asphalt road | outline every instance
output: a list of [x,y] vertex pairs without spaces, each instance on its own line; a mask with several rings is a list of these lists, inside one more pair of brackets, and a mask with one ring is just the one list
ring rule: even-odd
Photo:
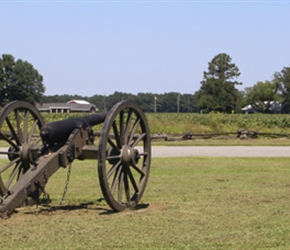
[[[277,147],[269,146],[153,146],[152,149],[152,157],[177,157],[198,156],[221,157],[290,157],[290,146],[275,146]],[[0,154],[0,158],[7,157]],[[0,151],[4,151],[4,148],[0,148]]]
[[222,157],[290,157],[290,147],[286,146],[275,146],[277,147],[269,146],[188,146],[184,147],[174,146],[160,146],[152,148],[152,157],[176,157],[199,156]]

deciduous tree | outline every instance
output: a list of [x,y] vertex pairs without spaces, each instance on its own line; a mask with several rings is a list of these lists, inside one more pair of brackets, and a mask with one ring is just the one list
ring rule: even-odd
[[0,60],[0,105],[2,106],[13,100],[21,100],[29,102],[33,104],[41,100],[41,98],[45,90],[43,83],[43,78],[38,72],[31,64],[26,61],[20,60],[15,61],[14,56],[7,54],[3,54]]
[[264,113],[270,113],[272,112],[273,102],[277,103],[277,102],[281,101],[281,98],[278,92],[279,87],[276,81],[267,81],[263,82],[261,81],[256,83],[253,87],[246,88],[245,91],[245,97],[247,101],[247,103],[252,105],[253,108],[259,112]]

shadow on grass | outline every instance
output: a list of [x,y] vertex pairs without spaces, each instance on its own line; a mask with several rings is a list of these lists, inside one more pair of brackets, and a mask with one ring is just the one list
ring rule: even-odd
[[[127,209],[127,212],[128,210],[135,211],[136,211],[147,208],[148,206],[149,208],[149,204],[148,203],[146,204],[137,204],[137,206],[136,207],[131,209]],[[99,214],[102,215],[109,215],[115,213],[119,213],[117,212],[116,212],[111,209],[103,209],[104,211]],[[101,198],[96,201],[100,202],[105,201],[105,199],[103,198]]]
[[[109,215],[117,213],[113,210],[109,208],[105,207],[103,207],[104,205],[103,201],[105,201],[105,199],[104,198],[100,198],[96,202],[90,201],[92,202],[79,203],[81,204],[66,205],[52,206],[48,204],[44,204],[38,205],[34,209],[27,211],[23,211],[23,214],[42,214],[61,211],[66,211],[87,210],[92,210],[99,211],[99,215]],[[130,210],[134,211],[141,210],[146,208],[150,205],[148,204],[139,204],[133,209]]]

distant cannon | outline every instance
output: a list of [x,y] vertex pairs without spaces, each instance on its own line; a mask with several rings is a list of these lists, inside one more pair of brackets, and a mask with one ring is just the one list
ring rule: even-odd
[[[135,208],[140,200],[145,190],[150,172],[151,152],[151,144],[150,133],[146,118],[143,112],[134,102],[128,101],[119,102],[107,113],[100,113],[82,117],[69,119],[46,124],[39,112],[33,105],[25,102],[17,101],[10,103],[3,108],[0,114],[0,154],[6,155],[8,160],[0,170],[0,216],[5,217],[10,216],[16,208],[25,203],[38,203],[41,194],[46,194],[45,187],[49,178],[61,167],[67,167],[76,159],[82,160],[89,159],[97,159],[98,165],[99,181],[103,196],[110,207],[115,211],[121,211],[127,208]],[[96,135],[93,131],[93,126],[104,123],[98,138],[98,147],[94,143]]]

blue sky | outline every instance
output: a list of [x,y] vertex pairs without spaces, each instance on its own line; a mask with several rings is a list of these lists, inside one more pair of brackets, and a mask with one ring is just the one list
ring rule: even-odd
[[259,81],[271,80],[274,73],[290,66],[290,1],[173,1],[117,1],[0,1],[0,54],[12,54],[15,58],[29,61],[43,76],[47,95],[78,94],[83,96],[108,95],[116,91],[130,93],[166,93],[170,92],[193,93],[198,90],[209,62],[219,53],[228,53],[241,72],[239,79],[243,84],[239,89],[252,86]]

